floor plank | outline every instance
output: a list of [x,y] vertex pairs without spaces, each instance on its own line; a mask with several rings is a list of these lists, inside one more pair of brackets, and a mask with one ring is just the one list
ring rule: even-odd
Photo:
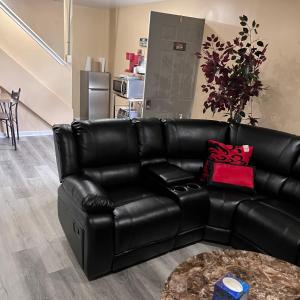
[[56,167],[52,136],[43,136],[41,137],[23,137],[19,142],[18,151],[14,151],[10,145],[8,140],[4,138],[0,139],[0,282],[0,300],[36,299],[91,300],[95,299],[108,300],[148,300],[159,299],[160,292],[166,279],[175,267],[187,258],[198,253],[215,249],[214,245],[199,243],[167,254],[117,273],[89,282],[80,268],[65,238],[57,217],[57,188],[59,184]]

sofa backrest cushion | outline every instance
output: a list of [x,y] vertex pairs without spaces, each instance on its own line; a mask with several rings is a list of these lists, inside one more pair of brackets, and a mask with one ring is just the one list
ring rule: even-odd
[[294,135],[269,129],[256,127],[245,125],[232,125],[230,131],[230,143],[234,145],[241,145],[246,144],[254,146],[253,156],[251,162],[256,168],[256,174],[255,179],[256,189],[269,195],[278,196],[285,182],[290,174],[300,148],[300,140]]
[[140,166],[138,151],[138,144],[136,130],[130,120],[100,120],[96,121],[76,121],[72,123],[72,128],[77,142],[78,156],[82,172],[93,180],[105,185],[118,184],[124,182],[124,184],[129,181],[134,180],[138,177]]
[[164,131],[167,153],[168,161],[180,167],[189,172],[198,173],[203,165],[203,161],[207,158],[207,142],[210,138],[222,142],[226,142],[226,139],[228,131],[228,124],[223,122],[204,120],[166,120],[164,123]]
[[83,167],[92,167],[122,163],[136,162],[139,160],[137,138],[135,129],[132,123],[128,120],[103,120],[99,121],[77,121],[73,122],[72,127],[76,137],[78,148],[80,162]]
[[160,120],[152,118],[154,119],[145,119],[135,120],[134,122],[137,129],[139,149],[139,153],[142,164],[143,165],[151,163],[164,162],[166,161],[166,151],[164,138],[162,128],[162,124]]
[[300,207],[300,153],[299,153],[295,162],[292,168],[291,174],[284,184],[282,189],[281,192],[281,198],[286,199],[293,202],[298,204]]

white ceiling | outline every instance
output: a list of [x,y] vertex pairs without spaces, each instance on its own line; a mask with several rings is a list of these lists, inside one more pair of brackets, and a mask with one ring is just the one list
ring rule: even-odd
[[115,7],[126,6],[142,4],[154,2],[161,2],[164,0],[75,0],[75,3],[81,4],[82,5],[100,7]]

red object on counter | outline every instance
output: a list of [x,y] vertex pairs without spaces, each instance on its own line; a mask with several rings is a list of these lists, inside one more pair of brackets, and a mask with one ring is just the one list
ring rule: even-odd
[[140,51],[139,50],[137,54],[131,53],[126,53],[126,60],[129,60],[129,69],[124,70],[127,72],[133,73],[134,69],[134,67],[139,66],[139,65],[142,60],[142,56]]

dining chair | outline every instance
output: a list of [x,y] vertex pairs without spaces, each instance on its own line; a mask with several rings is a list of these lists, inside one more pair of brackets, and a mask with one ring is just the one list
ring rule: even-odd
[[16,92],[12,91],[11,96],[11,101],[7,103],[1,103],[0,122],[4,122],[6,126],[7,137],[9,138],[11,134],[12,144],[13,145],[15,150],[17,150],[17,146],[15,132],[15,123],[17,129],[18,137],[19,139],[19,135],[18,114],[18,108],[19,100],[21,89],[20,89]]
[[21,90],[19,87],[19,90],[16,92],[12,91],[11,95],[12,103],[12,119],[14,124],[16,124],[17,138],[19,141],[19,131],[18,114],[18,108],[20,96]]

